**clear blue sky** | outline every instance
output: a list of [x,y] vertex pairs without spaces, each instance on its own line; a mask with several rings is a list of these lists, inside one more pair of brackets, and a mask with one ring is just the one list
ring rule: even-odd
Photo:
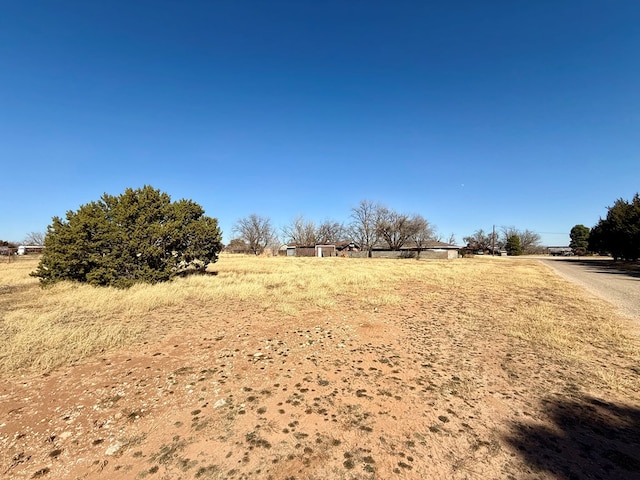
[[347,221],[352,207],[362,199],[378,201],[399,211],[425,215],[445,239],[453,232],[458,242],[478,228],[507,225],[539,232],[545,244],[567,245],[569,229],[578,222],[592,227],[618,197],[629,199],[640,189],[640,7],[639,1],[458,1],[454,2],[341,0],[311,1],[84,1],[31,2],[0,0],[0,239],[21,241],[29,231],[45,231],[52,218],[102,196],[149,184],[179,198],[192,198],[218,219],[228,242],[234,221],[253,212],[269,217],[279,227],[302,213],[307,219]]

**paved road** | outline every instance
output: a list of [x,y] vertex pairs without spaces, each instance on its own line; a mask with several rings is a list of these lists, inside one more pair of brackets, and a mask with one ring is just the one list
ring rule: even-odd
[[564,278],[585,288],[592,293],[608,301],[618,307],[621,313],[634,319],[640,321],[640,270],[625,270],[623,266],[606,259],[601,259],[566,257],[549,257],[539,260],[549,266]]

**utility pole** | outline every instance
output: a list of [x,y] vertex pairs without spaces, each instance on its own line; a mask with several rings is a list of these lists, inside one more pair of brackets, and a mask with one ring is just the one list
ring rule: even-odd
[[493,225],[492,236],[492,256],[496,255],[495,254],[495,225]]

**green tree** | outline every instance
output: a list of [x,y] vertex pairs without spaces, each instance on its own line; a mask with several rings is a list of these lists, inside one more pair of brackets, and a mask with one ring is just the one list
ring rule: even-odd
[[215,262],[222,247],[220,230],[216,219],[204,215],[204,210],[195,202],[183,199],[172,203],[170,196],[149,186],[138,189],[128,189],[120,196],[104,194],[100,200],[83,205],[76,211],[68,211],[64,220],[55,216],[47,230],[45,241],[46,249],[36,270],[32,275],[40,278],[41,283],[45,285],[64,280],[71,280],[95,285],[125,288],[140,282],[155,283],[169,280],[178,274],[190,271],[204,271],[209,264]]
[[502,233],[501,237],[504,243],[510,236],[514,235],[519,236],[522,253],[527,255],[539,252],[540,248],[540,242],[541,238],[540,235],[527,229],[523,230],[520,230],[513,226],[502,226],[501,229]]
[[605,219],[600,219],[597,225],[591,230],[590,237],[593,237],[591,244],[596,251],[609,252],[614,258],[634,261],[640,259],[640,195],[636,193],[630,203],[620,197],[609,209]]
[[595,252],[601,254],[607,254],[606,249],[604,244],[601,220],[598,224],[593,227],[590,231],[588,242],[588,250],[591,252]]
[[237,253],[246,254],[250,252],[249,246],[246,241],[241,238],[235,238],[230,240],[229,244],[226,244],[225,251],[231,253]]
[[508,255],[513,256],[517,256],[522,254],[522,248],[520,238],[520,236],[514,234],[507,237],[505,244],[505,249]]
[[590,229],[582,224],[578,224],[573,227],[570,232],[570,236],[571,240],[569,245],[573,250],[575,254],[581,255],[585,254],[589,249],[589,241]]

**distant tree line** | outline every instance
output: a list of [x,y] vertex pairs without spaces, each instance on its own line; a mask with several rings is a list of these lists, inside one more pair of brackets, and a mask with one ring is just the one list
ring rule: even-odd
[[541,249],[540,243],[541,239],[540,235],[528,229],[520,230],[513,226],[502,226],[496,232],[493,228],[489,233],[482,229],[476,230],[472,235],[462,238],[466,245],[466,250],[475,253],[491,253],[496,254],[504,250],[509,256],[540,253]]
[[429,241],[438,240],[434,228],[426,218],[418,214],[408,214],[396,211],[381,204],[363,199],[359,204],[351,209],[349,220],[347,224],[332,220],[326,220],[318,224],[300,215],[282,227],[279,235],[268,217],[252,214],[237,221],[233,228],[234,237],[229,243],[227,251],[260,254],[269,248],[279,248],[280,242],[300,246],[313,246],[319,244],[335,244],[354,242],[363,250],[370,253],[374,247],[382,244],[393,250],[399,250],[409,243],[419,251],[424,248]]
[[[409,214],[392,209],[382,204],[368,200],[362,200],[350,210],[349,220],[346,224],[328,219],[318,224],[300,215],[278,231],[274,228],[269,218],[255,214],[237,220],[233,228],[234,237],[226,247],[227,251],[238,253],[252,253],[258,255],[270,248],[275,251],[282,243],[300,246],[313,246],[319,244],[337,244],[347,242],[354,242],[364,251],[371,253],[375,247],[382,247],[397,251],[409,245],[419,252],[427,247],[429,242],[442,241],[435,228],[425,217],[419,214]],[[469,251],[498,252],[504,250],[510,255],[541,253],[540,235],[528,229],[520,230],[513,226],[501,226],[499,231],[486,233],[482,228],[463,239]],[[455,238],[452,234],[448,239],[448,244],[455,244]]]

